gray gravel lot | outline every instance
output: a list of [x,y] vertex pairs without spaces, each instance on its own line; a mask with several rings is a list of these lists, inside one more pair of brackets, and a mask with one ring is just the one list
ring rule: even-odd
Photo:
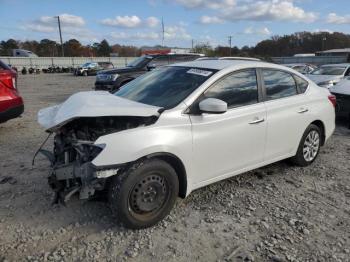
[[42,157],[38,157],[35,167],[31,168],[31,161],[35,151],[47,135],[36,121],[37,111],[41,108],[61,102],[74,92],[92,89],[95,77],[75,77],[65,74],[42,75],[31,75],[19,76],[19,86],[25,101],[26,108],[23,117],[0,125],[0,182],[6,175],[14,178],[6,183],[0,183],[0,261],[196,261],[350,261],[350,131],[340,123],[334,135],[322,150],[319,158],[311,167],[301,168],[282,162],[223,181],[194,192],[185,200],[178,199],[177,203],[170,216],[156,226],[145,230],[133,231],[116,226],[106,203],[102,201],[80,201],[74,197],[66,206],[51,206],[52,194],[46,180],[49,170],[49,165]]

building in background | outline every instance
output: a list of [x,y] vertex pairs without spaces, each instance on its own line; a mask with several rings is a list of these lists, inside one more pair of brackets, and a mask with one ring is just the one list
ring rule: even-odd
[[350,55],[350,48],[345,48],[343,49],[334,49],[323,51],[316,52],[316,56],[344,56],[348,58],[349,61]]

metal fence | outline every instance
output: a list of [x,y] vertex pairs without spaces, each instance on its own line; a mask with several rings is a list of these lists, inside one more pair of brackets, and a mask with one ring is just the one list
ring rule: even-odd
[[278,64],[289,64],[302,63],[306,63],[318,65],[330,64],[343,63],[347,63],[347,57],[345,56],[304,56],[306,57],[300,56],[301,57],[294,56],[296,57],[274,57],[272,58],[273,62],[277,63]]
[[87,62],[112,62],[114,66],[119,67],[123,67],[129,62],[135,59],[135,57],[11,57],[5,56],[7,57],[0,57],[0,58],[4,63],[9,64],[16,67],[20,69],[23,67],[27,67],[47,68],[52,66],[67,67],[76,67],[83,64]]

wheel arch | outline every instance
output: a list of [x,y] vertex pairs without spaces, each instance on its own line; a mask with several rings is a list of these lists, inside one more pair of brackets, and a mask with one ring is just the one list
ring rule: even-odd
[[184,198],[186,197],[187,193],[187,176],[185,167],[182,161],[175,155],[171,153],[163,152],[159,152],[157,153],[153,153],[142,158],[145,159],[150,159],[155,158],[160,159],[166,162],[172,166],[177,174],[179,181],[179,197]]
[[325,143],[326,137],[326,133],[325,124],[320,120],[316,120],[314,121],[311,123],[310,122],[310,126],[311,124],[316,125],[319,129],[320,128],[322,134],[321,135],[321,145],[322,147]]

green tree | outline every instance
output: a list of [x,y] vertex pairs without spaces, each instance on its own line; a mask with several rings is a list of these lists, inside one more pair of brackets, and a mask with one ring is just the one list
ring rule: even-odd
[[112,49],[107,41],[107,40],[103,39],[105,40],[102,40],[98,47],[97,52],[98,56],[110,56],[110,54],[112,51]]

